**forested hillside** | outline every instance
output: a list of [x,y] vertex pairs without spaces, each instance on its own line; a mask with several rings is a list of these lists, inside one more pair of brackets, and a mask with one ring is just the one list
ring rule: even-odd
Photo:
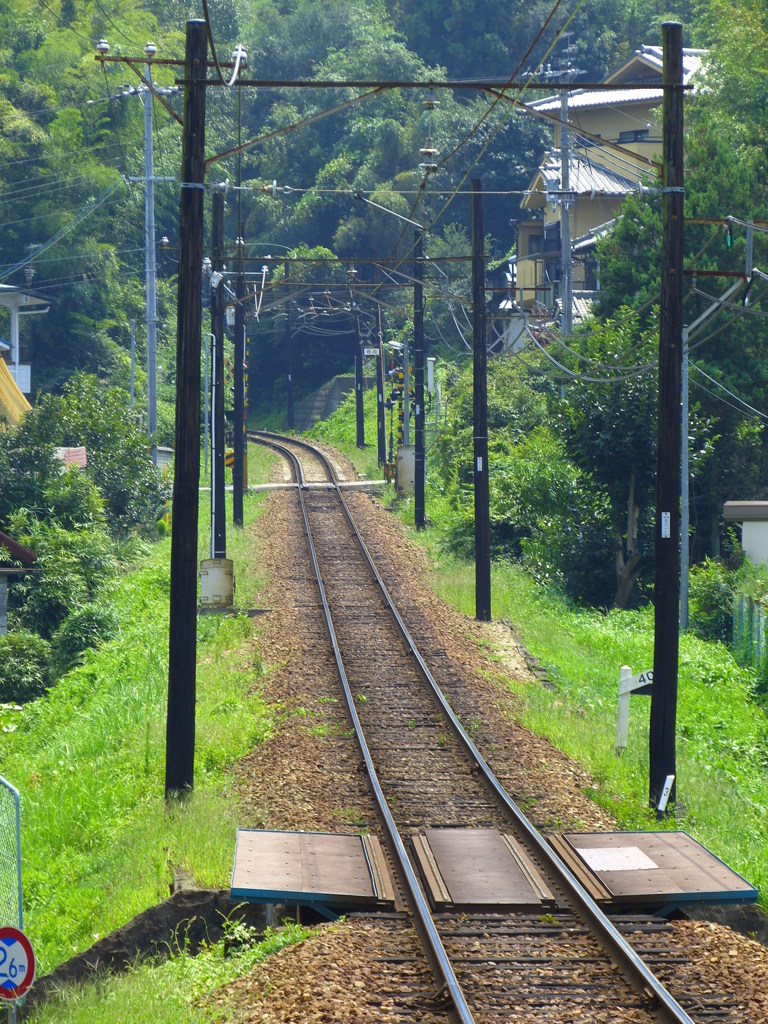
[[[232,255],[241,222],[249,271],[258,296],[249,321],[251,409],[274,414],[285,408],[286,293],[282,258],[290,259],[296,394],[301,395],[351,364],[353,329],[347,286],[352,268],[359,296],[374,288],[381,301],[361,314],[364,332],[382,329],[389,340],[409,331],[412,295],[408,266],[382,270],[376,261],[409,256],[413,230],[372,202],[426,226],[425,252],[435,263],[426,273],[425,320],[431,352],[447,361],[446,381],[459,380],[472,328],[467,262],[436,260],[469,255],[468,178],[484,182],[486,247],[492,274],[513,254],[520,201],[551,138],[551,127],[476,89],[437,90],[434,106],[426,89],[391,89],[367,96],[368,88],[270,87],[207,90],[206,148],[210,157],[256,139],[242,154],[211,163],[210,182],[228,182],[225,243]],[[36,395],[58,390],[78,370],[128,390],[132,322],[135,326],[137,411],[144,403],[144,112],[136,78],[125,64],[96,62],[95,43],[106,38],[112,55],[142,56],[148,39],[157,45],[157,59],[183,59],[185,21],[204,14],[203,4],[169,0],[1,0],[0,177],[4,285],[31,285],[52,300],[50,313],[23,321],[22,339]],[[229,61],[236,43],[248,51],[246,78],[272,81],[503,81],[530,71],[557,72],[567,58],[585,81],[597,80],[644,43],[660,44],[660,24],[671,16],[684,22],[685,45],[708,48],[706,83],[687,105],[686,180],[687,254],[700,272],[743,270],[746,241],[743,220],[768,220],[766,141],[768,13],[758,0],[685,0],[672,12],[662,0],[541,0],[485,3],[336,0],[209,0],[206,8],[218,61]],[[655,379],[634,369],[654,362],[660,233],[659,199],[641,195],[628,201],[626,216],[601,245],[599,318],[552,361],[533,348],[493,373],[505,381],[491,443],[499,470],[491,484],[496,550],[526,556],[544,577],[560,579],[575,596],[610,604],[615,588],[613,565],[625,560],[628,504],[638,506],[640,548],[648,554],[654,465]],[[756,280],[748,305],[722,311],[695,353],[692,388],[694,554],[698,558],[720,551],[720,508],[725,497],[765,497],[767,460],[762,423],[768,370],[762,279]],[[153,102],[153,142],[158,249],[160,442],[171,443],[175,368],[175,279],[180,183],[180,126],[158,101]],[[443,470],[459,541],[468,512],[465,484],[472,474],[461,388],[431,464]],[[689,323],[729,285],[730,277],[702,276],[692,281],[684,312]],[[768,269],[765,233],[756,228],[752,265]],[[154,80],[171,87],[181,68],[156,62]],[[589,367],[623,366],[623,373],[585,372]],[[544,464],[554,476],[548,487],[536,469]],[[735,218],[727,233],[715,220]]]

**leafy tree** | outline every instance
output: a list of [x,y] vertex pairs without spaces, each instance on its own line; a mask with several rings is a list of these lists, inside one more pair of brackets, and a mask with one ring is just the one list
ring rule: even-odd
[[10,534],[37,554],[36,571],[25,576],[12,586],[9,597],[9,609],[14,628],[30,630],[49,640],[72,611],[91,602],[103,584],[116,569],[112,544],[106,531],[93,529],[67,530],[55,523],[41,522],[25,510],[21,510],[10,518]]
[[[16,501],[15,505],[37,510],[45,498],[57,504],[65,521],[71,524],[76,522],[93,523],[101,519],[101,507],[84,483],[72,480],[60,481],[53,478],[52,445],[67,446],[85,445],[88,459],[87,476],[97,488],[103,502],[103,515],[116,535],[128,534],[131,530],[152,531],[162,514],[166,496],[163,481],[153,466],[145,435],[128,409],[127,395],[119,388],[104,387],[97,378],[82,374],[72,378],[61,395],[45,395],[6,443],[18,465],[29,461],[40,451],[46,455],[43,465],[45,472],[38,495],[30,501]],[[37,479],[39,469],[24,471]]]
[[[491,543],[494,556],[521,559],[541,581],[557,586],[575,599],[606,605],[614,591],[610,568],[612,539],[610,502],[604,490],[570,458],[565,444],[549,428],[546,397],[538,391],[519,363],[495,359],[489,363],[488,392],[489,462]],[[430,454],[430,472],[441,476],[441,488],[452,510],[447,519],[446,541],[451,549],[472,557],[474,536],[472,413],[472,373],[471,366],[449,383],[449,423]]]

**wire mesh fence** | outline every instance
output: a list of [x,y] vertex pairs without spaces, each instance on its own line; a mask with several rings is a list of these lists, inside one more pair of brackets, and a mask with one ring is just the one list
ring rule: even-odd
[[766,658],[768,634],[768,612],[763,602],[743,595],[737,595],[734,601],[733,620],[733,646],[740,660],[760,671]]
[[0,925],[23,928],[20,843],[20,803],[18,791],[7,781],[0,776]]

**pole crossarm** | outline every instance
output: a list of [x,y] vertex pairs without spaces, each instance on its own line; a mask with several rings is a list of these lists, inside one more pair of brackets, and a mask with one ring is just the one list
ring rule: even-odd
[[[341,111],[359,101],[392,89],[409,89],[424,90],[439,89],[481,91],[511,103],[526,113],[558,123],[562,123],[557,116],[536,109],[507,94],[511,91],[538,89],[549,92],[572,91],[573,82],[542,81],[532,78],[524,78],[520,80],[394,80],[310,80],[244,79],[240,78],[233,85],[238,88],[324,89],[328,90],[356,88],[368,90],[365,94],[295,124],[250,141],[207,159],[206,169],[214,163],[247,150],[266,141]],[[95,59],[102,63],[114,62],[127,64],[148,87],[179,124],[182,120],[156,89],[152,88],[137,65],[143,63],[145,59],[97,54]],[[571,127],[585,137],[602,144],[621,154],[627,155],[646,163],[658,173],[661,169],[661,163],[641,157],[626,148],[608,142],[570,123]],[[579,83],[579,88],[594,91],[612,91],[617,87],[613,84],[602,82]],[[647,90],[647,83],[624,83],[622,90]],[[182,60],[156,59],[151,62],[168,66],[183,66]],[[228,83],[216,78],[205,80],[203,85],[213,87],[225,87]],[[219,63],[220,68],[235,68],[234,62]],[[687,92],[694,88],[690,83],[680,87]],[[663,91],[670,88],[665,82],[657,87]],[[184,79],[177,79],[176,84],[182,86],[186,84]]]
[[[312,80],[308,79],[282,80],[240,79],[234,85],[246,88],[261,88],[322,89],[330,90],[355,88],[434,90],[440,89],[477,91],[502,93],[507,90],[535,89],[550,92],[573,91],[573,82],[561,82],[526,79],[517,80],[501,79],[492,80],[470,79],[437,81],[433,80],[380,80],[376,79],[350,80]],[[602,91],[616,91],[616,84],[601,82],[593,83],[579,83],[579,89]],[[648,83],[622,83],[621,89],[629,91],[648,91]],[[215,79],[207,79],[205,85],[218,86],[227,84]],[[652,87],[663,92],[665,86],[659,82]],[[694,88],[688,83],[682,87],[689,92]]]
[[[165,99],[160,87],[154,84],[150,78],[136,65],[140,62],[131,58],[115,57],[110,58],[97,53],[95,59],[102,63],[111,61],[124,63],[139,77],[143,85],[163,106],[179,125],[183,124],[182,118]],[[178,63],[165,60],[157,60],[148,62],[144,56],[141,61],[142,64],[161,64]]]

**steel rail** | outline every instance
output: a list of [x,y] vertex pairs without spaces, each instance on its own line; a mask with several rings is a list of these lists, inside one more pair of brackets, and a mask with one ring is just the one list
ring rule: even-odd
[[[559,856],[529,821],[501,784],[478,750],[447,701],[419,651],[392,598],[355,523],[339,485],[338,477],[330,461],[322,452],[301,439],[285,438],[292,443],[309,451],[325,464],[349,523],[381,591],[411,651],[442,710],[486,782],[509,812],[536,852],[547,864],[571,896],[577,912],[595,938],[617,963],[629,984],[653,1003],[651,1010],[663,1024],[695,1024],[692,1019],[656,977],[637,952],[633,949]],[[301,501],[324,607],[326,603],[307,520],[302,496]],[[357,732],[359,720],[344,676],[345,695]],[[339,652],[328,609],[327,614],[336,658],[343,674]],[[293,453],[289,453],[292,460],[299,461]],[[391,817],[385,804],[386,817]]]
[[[423,944],[439,981],[438,992],[449,996],[461,1024],[476,1024],[439,934],[427,902],[411,864],[405,845],[386,801],[362,728],[344,666],[320,570],[303,493],[307,486],[304,482],[299,459],[289,448],[281,446],[275,438],[260,432],[255,438],[269,437],[266,443],[286,456],[301,484],[297,489],[310,555],[348,711],[364,761],[376,803],[388,834],[392,851],[405,883],[405,888]],[[286,440],[309,451],[325,465],[336,493],[340,497],[336,473],[326,456],[305,442],[292,438]],[[346,503],[341,500],[347,514]]]

